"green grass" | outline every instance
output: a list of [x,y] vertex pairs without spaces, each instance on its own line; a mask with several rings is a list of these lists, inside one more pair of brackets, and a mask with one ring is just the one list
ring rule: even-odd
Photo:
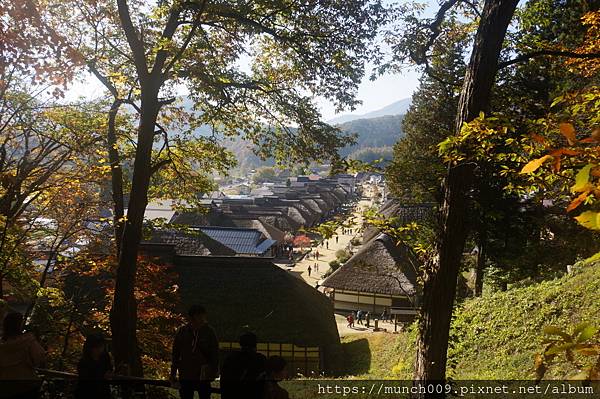
[[[541,352],[543,337],[542,330],[545,325],[555,325],[571,330],[573,326],[583,321],[598,323],[600,312],[600,263],[591,264],[580,262],[573,273],[551,281],[547,281],[529,286],[491,294],[466,301],[456,312],[451,331],[453,346],[449,351],[450,365],[449,376],[459,379],[534,379],[534,370],[533,361],[535,354]],[[547,374],[547,378],[562,378],[569,367],[553,367]]]
[[[468,299],[456,309],[451,332],[448,368],[448,376],[458,380],[487,379],[534,379],[534,355],[542,350],[543,327],[552,324],[571,330],[573,326],[582,321],[600,323],[600,263],[591,264],[579,263],[574,272],[557,279],[501,292],[489,293],[480,298]],[[413,326],[409,331],[397,334],[369,333],[352,335],[344,339],[340,356],[342,366],[337,365],[339,377],[346,379],[411,379],[415,350],[414,345],[416,334]],[[571,368],[568,364],[560,364],[548,370],[547,378],[562,379]]]

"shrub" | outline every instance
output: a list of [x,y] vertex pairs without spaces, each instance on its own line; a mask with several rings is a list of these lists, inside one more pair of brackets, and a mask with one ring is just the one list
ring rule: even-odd
[[330,262],[329,261],[329,265],[332,271],[333,271],[337,270],[340,266],[341,265],[339,261],[338,260],[334,260]]
[[335,255],[339,263],[345,263],[351,256],[351,255],[347,250],[341,249],[337,251],[336,251]]

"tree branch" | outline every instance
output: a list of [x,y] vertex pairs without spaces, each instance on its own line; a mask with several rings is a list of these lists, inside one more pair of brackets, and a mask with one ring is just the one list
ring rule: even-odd
[[571,58],[580,59],[595,59],[600,58],[600,53],[577,53],[570,51],[541,50],[540,50],[534,52],[523,54],[512,59],[507,61],[501,62],[497,65],[499,70],[509,66],[535,58],[545,56],[551,56]]

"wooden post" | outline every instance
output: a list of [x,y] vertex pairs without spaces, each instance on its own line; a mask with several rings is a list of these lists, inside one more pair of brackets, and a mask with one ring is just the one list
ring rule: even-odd
[[396,313],[394,316],[394,332],[397,332],[397,319],[398,315]]

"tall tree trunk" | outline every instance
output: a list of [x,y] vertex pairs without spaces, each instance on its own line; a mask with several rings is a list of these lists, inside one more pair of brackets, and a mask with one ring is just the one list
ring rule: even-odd
[[121,250],[118,263],[113,306],[110,315],[113,350],[115,363],[121,372],[129,373],[136,376],[142,376],[143,374],[136,332],[137,320],[137,304],[134,293],[138,249],[142,236],[143,218],[147,203],[147,196],[151,174],[151,155],[154,133],[154,129],[159,109],[158,97],[158,90],[152,76],[147,76],[146,88],[142,82],[142,95],[140,120],[138,130],[138,137],[130,196],[121,244]]
[[117,147],[116,125],[116,117],[122,101],[116,98],[113,102],[109,111],[108,116],[107,143],[107,149],[109,157],[109,161],[111,168],[111,178],[112,196],[114,207],[114,215],[113,219],[115,240],[117,258],[120,254],[121,248],[121,241],[123,237],[124,225],[123,219],[124,215],[124,204],[123,177],[121,161]]
[[[449,167],[444,186],[443,202],[440,212],[440,231],[437,244],[437,252],[426,273],[415,364],[415,376],[416,384],[424,384],[444,381],[445,377],[449,332],[461,256],[463,251],[467,230],[464,222],[467,210],[467,193],[473,182],[473,167],[470,163]],[[499,56],[507,29],[519,0],[486,0],[474,43],[470,61],[467,69],[459,103],[456,124],[456,132],[460,131],[463,123],[472,120],[489,107],[491,91],[495,78]],[[442,395],[425,393],[417,395],[421,397],[438,397]]]

